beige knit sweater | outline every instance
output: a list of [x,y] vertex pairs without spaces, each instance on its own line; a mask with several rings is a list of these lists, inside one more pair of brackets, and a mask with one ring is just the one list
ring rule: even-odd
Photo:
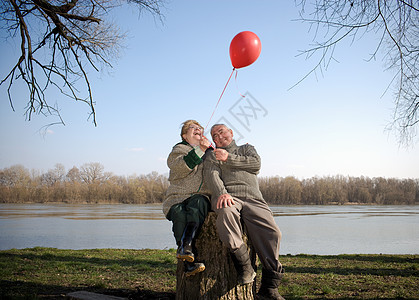
[[170,184],[167,190],[165,199],[163,203],[163,212],[166,216],[172,206],[182,202],[193,194],[203,194],[209,197],[210,195],[209,191],[203,181],[203,161],[202,159],[204,154],[199,147],[193,147],[184,141],[175,145],[168,157],[167,164],[170,170],[169,179]]
[[260,191],[257,176],[261,167],[261,161],[260,157],[253,146],[248,144],[237,146],[234,140],[226,147],[220,147],[229,153],[227,161],[223,162],[216,160],[214,153],[210,153],[207,157],[204,164],[204,175],[206,183],[212,194],[213,201],[217,201],[218,197],[223,194],[230,194],[231,196],[244,199],[249,198],[264,201],[263,197]]

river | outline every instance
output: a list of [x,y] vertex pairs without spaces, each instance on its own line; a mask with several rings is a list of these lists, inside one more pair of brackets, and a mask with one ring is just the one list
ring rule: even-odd
[[[0,204],[0,250],[15,248],[25,248],[38,246],[65,249],[84,249],[107,248],[136,249],[167,249],[176,247],[171,230],[171,223],[163,217],[160,205],[101,205],[51,204]],[[282,231],[281,254],[314,254],[325,255],[348,254],[419,254],[419,206],[355,206],[271,206],[276,221]]]

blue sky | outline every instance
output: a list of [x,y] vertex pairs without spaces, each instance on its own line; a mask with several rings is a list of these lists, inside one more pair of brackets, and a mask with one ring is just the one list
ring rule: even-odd
[[[373,53],[378,37],[367,35],[350,43],[342,43],[335,51],[335,58],[326,71],[310,77],[292,89],[288,90],[317,64],[316,58],[308,59],[298,55],[300,50],[307,49],[313,41],[308,25],[293,20],[298,18],[298,10],[291,1],[241,1],[173,1],[166,4],[163,24],[144,13],[139,17],[135,8],[123,8],[115,12],[114,18],[122,29],[128,33],[124,48],[110,70],[89,73],[96,103],[97,128],[88,119],[88,106],[70,101],[55,93],[50,94],[50,104],[57,102],[66,125],[53,126],[44,131],[42,127],[56,120],[35,115],[29,123],[24,116],[25,96],[16,88],[14,98],[15,113],[10,108],[5,86],[0,86],[0,169],[19,163],[30,169],[46,171],[61,162],[67,169],[91,162],[101,162],[107,171],[120,175],[148,174],[153,171],[163,174],[168,172],[166,159],[173,145],[179,141],[180,124],[187,119],[195,119],[206,126],[232,70],[229,54],[229,46],[233,37],[241,31],[250,30],[259,36],[262,46],[261,55],[254,64],[238,70],[237,77],[233,76],[209,125],[221,120],[233,125],[238,143],[249,143],[255,146],[262,159],[261,176],[294,176],[301,178],[330,175],[411,178],[419,178],[419,152],[417,144],[407,149],[399,146],[393,133],[385,130],[392,118],[393,96],[391,91],[385,92],[393,74],[386,71],[381,52],[376,61],[367,61],[369,54]],[[0,44],[0,62],[2,79],[13,63],[17,49],[13,41]]]

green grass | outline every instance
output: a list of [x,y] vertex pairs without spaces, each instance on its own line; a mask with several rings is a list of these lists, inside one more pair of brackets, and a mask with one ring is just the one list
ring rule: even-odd
[[281,261],[285,267],[286,275],[279,289],[281,294],[288,299],[348,299],[352,298],[373,299],[379,298],[394,299],[419,299],[419,255],[348,255],[328,256],[306,255],[298,255],[296,256],[282,256]]
[[[0,299],[63,299],[67,293],[82,290],[124,297],[135,293],[149,299],[162,297],[173,298],[176,286],[176,265],[175,250],[134,250],[112,249],[76,250],[65,250],[38,247],[29,249],[0,251]],[[308,255],[288,255],[279,257],[286,272],[279,291],[287,299],[374,299],[378,298],[395,299],[419,299],[419,255],[346,255],[330,256]],[[260,282],[260,269],[256,281]]]

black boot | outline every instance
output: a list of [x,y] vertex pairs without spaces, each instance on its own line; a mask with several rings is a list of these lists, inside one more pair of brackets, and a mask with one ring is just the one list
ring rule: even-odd
[[190,222],[188,223],[187,223],[182,237],[180,246],[178,248],[176,257],[179,259],[188,261],[189,262],[193,262],[195,258],[195,255],[194,255],[192,246],[193,240],[197,232],[198,228],[198,224],[195,222]]
[[256,299],[261,300],[270,299],[279,300],[283,300],[284,298],[280,295],[278,291],[278,287],[280,283],[280,281],[283,276],[284,271],[281,267],[281,272],[277,272],[272,270],[270,270],[263,268],[262,270],[262,274],[261,285],[258,293],[257,294]]
[[184,271],[187,277],[194,275],[205,270],[205,266],[204,263],[196,262],[191,262],[185,261],[184,264]]
[[235,267],[237,272],[237,278],[238,284],[242,285],[245,284],[252,283],[256,275],[256,273],[253,268],[246,245],[242,243],[242,246],[238,249],[231,253],[231,256]]

